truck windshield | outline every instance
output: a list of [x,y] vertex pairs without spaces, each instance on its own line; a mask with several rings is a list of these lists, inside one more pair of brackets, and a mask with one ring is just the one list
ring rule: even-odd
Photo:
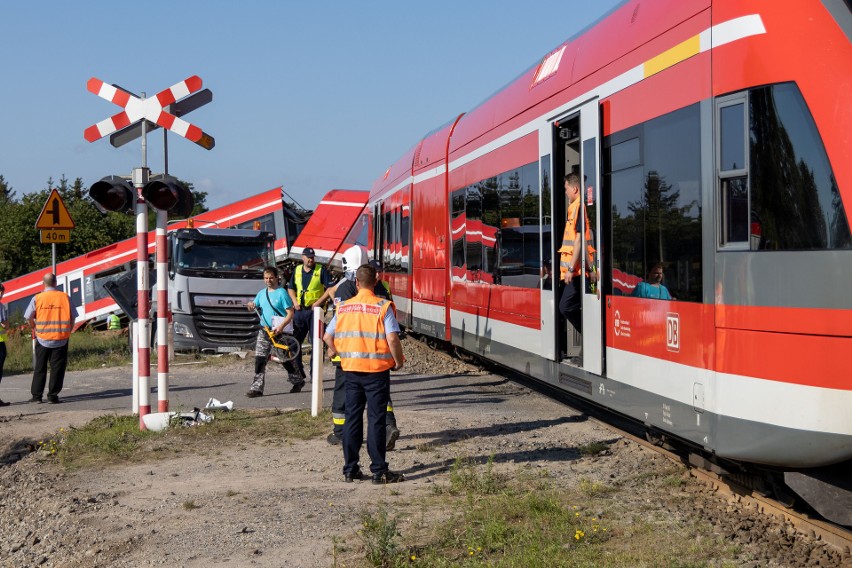
[[262,276],[262,272],[265,267],[272,265],[271,251],[268,243],[202,241],[195,239],[188,239],[180,242],[176,249],[175,265],[179,273],[220,272],[238,272],[246,275]]

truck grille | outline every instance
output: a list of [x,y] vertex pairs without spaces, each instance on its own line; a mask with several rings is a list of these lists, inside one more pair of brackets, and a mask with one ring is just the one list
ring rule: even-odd
[[193,313],[197,331],[201,338],[212,343],[224,345],[236,345],[253,346],[256,341],[259,322],[255,313],[247,311],[244,307],[203,307],[195,306]]

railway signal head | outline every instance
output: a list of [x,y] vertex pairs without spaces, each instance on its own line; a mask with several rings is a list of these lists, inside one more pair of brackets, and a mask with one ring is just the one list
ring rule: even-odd
[[136,199],[136,191],[130,182],[119,176],[107,176],[96,182],[90,187],[89,194],[98,210],[104,213],[111,212],[125,212],[133,209]]
[[180,217],[188,217],[191,213],[194,206],[194,200],[191,191],[174,177],[166,175],[157,175],[151,177],[150,181],[143,187],[142,195],[149,204],[156,209],[166,211]]

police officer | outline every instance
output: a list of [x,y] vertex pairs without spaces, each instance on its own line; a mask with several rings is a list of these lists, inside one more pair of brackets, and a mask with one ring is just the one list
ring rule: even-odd
[[41,403],[46,381],[48,360],[50,364],[50,381],[47,397],[48,403],[55,404],[60,403],[59,394],[63,387],[68,355],[68,341],[73,327],[74,317],[69,296],[56,288],[56,278],[54,274],[49,273],[44,276],[44,291],[35,295],[26,310],[24,316],[36,334],[35,357],[35,365],[31,388],[32,397],[29,402]]
[[[313,324],[313,307],[324,293],[327,287],[332,285],[330,274],[324,266],[316,264],[314,248],[306,247],[302,253],[302,264],[294,270],[288,286],[288,292],[295,309],[294,328],[294,337],[301,345],[307,335],[311,332]],[[297,357],[294,362],[298,373],[304,381],[306,377],[301,357]]]
[[[357,267],[367,262],[367,253],[363,247],[355,245],[346,250],[341,258],[344,271],[344,278],[334,286],[328,289],[318,301],[322,305],[328,298],[332,298],[335,309],[343,302],[356,296],[357,290],[355,279],[355,274]],[[341,443],[345,421],[345,389],[344,372],[340,365],[340,356],[335,356],[331,360],[335,368],[335,380],[332,405],[333,432],[326,438],[329,444],[336,445]],[[400,435],[393,409],[392,402],[389,397],[387,406],[386,425],[386,451],[394,450],[396,442]],[[380,280],[373,289],[374,294],[378,297],[393,301],[388,284]],[[375,268],[378,276],[381,265],[378,261],[374,260],[368,263]]]
[[389,469],[386,459],[386,411],[390,390],[390,370],[402,369],[404,360],[393,302],[379,298],[372,292],[377,283],[376,270],[367,263],[356,270],[357,295],[338,306],[336,315],[329,324],[324,338],[330,357],[340,354],[342,367],[345,373],[346,407],[345,423],[343,431],[344,482],[364,479],[359,464],[359,454],[363,439],[363,412],[366,404],[368,419],[367,447],[371,460],[372,483],[377,484],[394,483],[404,481],[404,476]]

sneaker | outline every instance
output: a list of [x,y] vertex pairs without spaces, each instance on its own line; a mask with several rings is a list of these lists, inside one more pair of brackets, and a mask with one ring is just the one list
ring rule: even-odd
[[0,400],[0,407],[10,406],[9,405],[11,404],[8,402],[6,402],[1,399]]
[[344,482],[350,483],[356,480],[361,480],[365,478],[362,472],[358,466],[352,471],[344,475]]
[[48,396],[46,401],[50,404],[58,404],[62,403],[58,396]]
[[305,385],[305,381],[304,381],[297,383],[293,383],[292,387],[291,388],[290,393],[299,393]]
[[43,401],[41,396],[33,396],[32,398],[27,401],[30,403],[36,403],[41,404]]
[[246,397],[250,398],[254,398],[263,396],[263,392],[254,390],[250,390],[246,393]]
[[327,436],[327,442],[331,445],[339,445],[342,443],[342,439],[339,437],[333,432]]
[[372,484],[381,484],[398,483],[404,481],[404,475],[400,473],[394,472],[390,470],[387,470],[383,472],[378,474],[374,474],[372,478]]
[[400,435],[400,430],[394,425],[388,425],[386,428],[386,451],[394,450],[396,441],[397,441]]

